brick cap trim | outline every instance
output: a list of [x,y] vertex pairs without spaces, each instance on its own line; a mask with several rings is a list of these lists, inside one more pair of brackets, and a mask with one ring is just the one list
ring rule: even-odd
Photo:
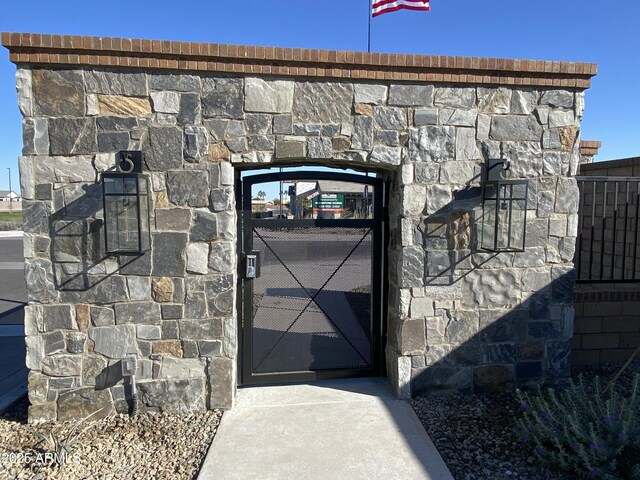
[[230,72],[246,74],[404,81],[439,83],[485,84],[553,87],[583,89],[589,88],[591,79],[597,72],[597,64],[552,61],[378,53],[251,46],[103,37],[2,32],[2,43],[10,52],[10,60],[16,64],[39,65],[64,65],[114,67],[134,69],[157,69],[195,71]]
[[602,145],[601,141],[589,140],[582,140],[580,143],[580,154],[584,156],[593,156],[597,155],[599,150]]

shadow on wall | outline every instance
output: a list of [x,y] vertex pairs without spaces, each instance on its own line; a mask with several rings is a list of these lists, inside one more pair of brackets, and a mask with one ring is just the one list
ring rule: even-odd
[[395,372],[403,378],[390,381],[399,386],[401,397],[440,390],[470,390],[481,391],[505,389],[547,381],[552,383],[570,375],[571,339],[573,335],[575,270],[570,262],[574,251],[568,244],[556,249],[549,234],[549,212],[539,205],[537,179],[529,179],[527,223],[524,252],[492,252],[479,249],[482,218],[482,188],[477,184],[478,174],[462,188],[452,193],[417,224],[400,224],[392,236],[392,250],[402,242],[402,262],[398,262],[398,250],[392,252],[391,265],[401,265],[406,284],[398,283],[398,275],[392,268],[390,281],[401,287],[391,289],[389,322],[388,346],[398,345],[398,351],[387,350],[390,376]]
[[[487,268],[527,267],[530,259],[521,257],[531,255],[530,251],[517,253],[521,258],[515,260],[513,251],[496,252],[479,248],[483,228],[487,232],[490,245],[492,237],[497,244],[507,245],[507,237],[511,236],[510,244],[529,247],[523,227],[523,221],[513,221],[511,216],[502,215],[501,220],[510,224],[508,229],[493,232],[495,217],[487,216],[487,226],[483,227],[484,217],[482,199],[483,188],[479,184],[486,176],[486,165],[482,165],[479,173],[467,181],[463,188],[452,192],[452,200],[426,217],[412,232],[413,240],[418,244],[422,243],[426,253],[425,268],[426,285],[452,285],[477,268],[482,268],[486,264],[492,264]],[[526,205],[536,205],[536,197],[535,179],[529,179]],[[499,260],[497,256],[506,257],[506,260]],[[534,242],[540,238],[534,238]]]
[[[427,251],[426,267],[428,278],[425,296],[434,295],[432,316],[426,318],[425,331],[427,349],[425,355],[412,356],[412,394],[441,389],[453,389],[482,391],[509,388],[547,380],[551,382],[569,375],[574,313],[573,306],[575,272],[571,266],[545,263],[545,249],[533,248],[521,253],[502,252],[498,253],[475,252],[467,249],[450,248],[445,255]],[[458,218],[454,212],[450,224],[456,225]],[[402,353],[420,353],[406,350]]]
[[[483,309],[474,311],[454,310],[435,308],[435,317],[427,319],[425,329],[429,347],[423,359],[419,356],[412,356],[411,394],[416,395],[430,391],[452,389],[482,391],[500,390],[544,382],[553,383],[570,375],[571,346],[570,342],[573,332],[573,285],[575,281],[575,273],[570,271],[531,292],[527,292],[527,298],[519,301],[514,297],[512,302],[503,308]],[[436,306],[448,302],[435,300]],[[489,291],[485,294],[490,296],[494,293]]]
[[[488,253],[477,251],[477,226],[481,219],[481,188],[470,184],[454,193],[448,202],[413,228],[416,248],[425,252],[424,271],[418,272],[421,279],[427,277],[425,296],[409,299],[409,319],[398,323],[390,315],[389,344],[400,346],[400,354],[411,361],[412,394],[441,389],[489,390],[567,377],[570,367],[570,342],[573,332],[573,292],[575,273],[567,263],[548,264],[544,252],[549,231],[536,232],[534,219],[527,229],[527,251],[520,253]],[[157,247],[140,256],[107,257],[105,253],[101,185],[97,184],[73,185],[74,191],[50,191],[57,212],[50,219],[51,245],[55,286],[64,302],[101,303],[107,292],[111,301],[126,301],[128,286],[111,284],[126,281],[118,275],[162,275],[161,271],[152,271],[151,256],[163,255],[163,262],[153,262],[161,267],[166,255]],[[111,387],[120,380],[119,365],[115,364],[96,381],[98,389]],[[315,345],[313,350],[325,352],[327,345]],[[391,303],[401,304],[402,300],[392,299]],[[25,215],[31,218],[44,218],[36,215]],[[119,292],[123,293],[123,299],[116,298]],[[38,201],[30,208],[38,208]]]
[[[80,184],[69,186],[73,191],[66,189],[54,192],[53,202],[57,210],[51,217],[51,257],[53,261],[54,286],[64,296],[67,291],[70,302],[75,299],[73,292],[89,292],[104,283],[108,284],[113,274],[151,275],[151,251],[138,255],[130,255],[108,256],[105,251],[105,241],[104,222],[102,218],[103,201],[102,196],[102,184]],[[92,302],[85,294],[81,299],[78,295],[77,301]],[[103,289],[110,289],[109,285],[105,285]],[[68,202],[68,196],[74,199]],[[99,291],[93,296],[100,296]]]

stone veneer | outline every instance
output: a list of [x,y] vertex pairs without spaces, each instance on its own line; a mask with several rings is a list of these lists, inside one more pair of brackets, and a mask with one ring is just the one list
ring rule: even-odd
[[[65,66],[52,61],[53,52],[24,54],[3,34],[17,64],[18,104],[23,115],[24,148],[20,163],[24,216],[26,271],[29,299],[25,320],[31,420],[80,418],[105,405],[124,413],[128,408],[119,360],[131,352],[139,356],[138,388],[145,409],[180,411],[232,407],[237,383],[238,336],[235,185],[239,168],[284,165],[331,165],[372,171],[391,181],[389,208],[389,304],[387,320],[386,358],[388,379],[401,397],[440,388],[489,390],[568,375],[573,319],[573,258],[577,224],[578,192],[574,176],[579,162],[579,126],[584,104],[583,88],[532,86],[474,84],[473,79],[458,83],[324,78],[289,74],[282,76],[140,68],[96,67],[81,57]],[[100,173],[113,168],[115,151],[142,150],[152,186],[151,251],[140,257],[107,257],[104,252]],[[529,179],[526,252],[494,254],[476,251],[477,220],[481,217],[480,174],[488,158],[509,158],[514,178]]]

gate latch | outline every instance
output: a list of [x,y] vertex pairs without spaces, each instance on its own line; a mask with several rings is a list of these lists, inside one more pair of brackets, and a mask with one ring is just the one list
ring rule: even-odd
[[245,271],[245,279],[251,279],[258,278],[260,275],[260,251],[254,250],[246,253],[245,262],[246,266]]

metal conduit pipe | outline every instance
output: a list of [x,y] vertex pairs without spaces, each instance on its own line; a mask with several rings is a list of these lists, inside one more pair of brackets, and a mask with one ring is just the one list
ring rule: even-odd
[[132,406],[130,416],[134,417],[138,414],[139,404],[135,377],[136,377],[137,368],[138,362],[136,354],[130,354],[122,360],[122,371],[123,377],[128,376],[130,381],[131,389],[131,396]]

